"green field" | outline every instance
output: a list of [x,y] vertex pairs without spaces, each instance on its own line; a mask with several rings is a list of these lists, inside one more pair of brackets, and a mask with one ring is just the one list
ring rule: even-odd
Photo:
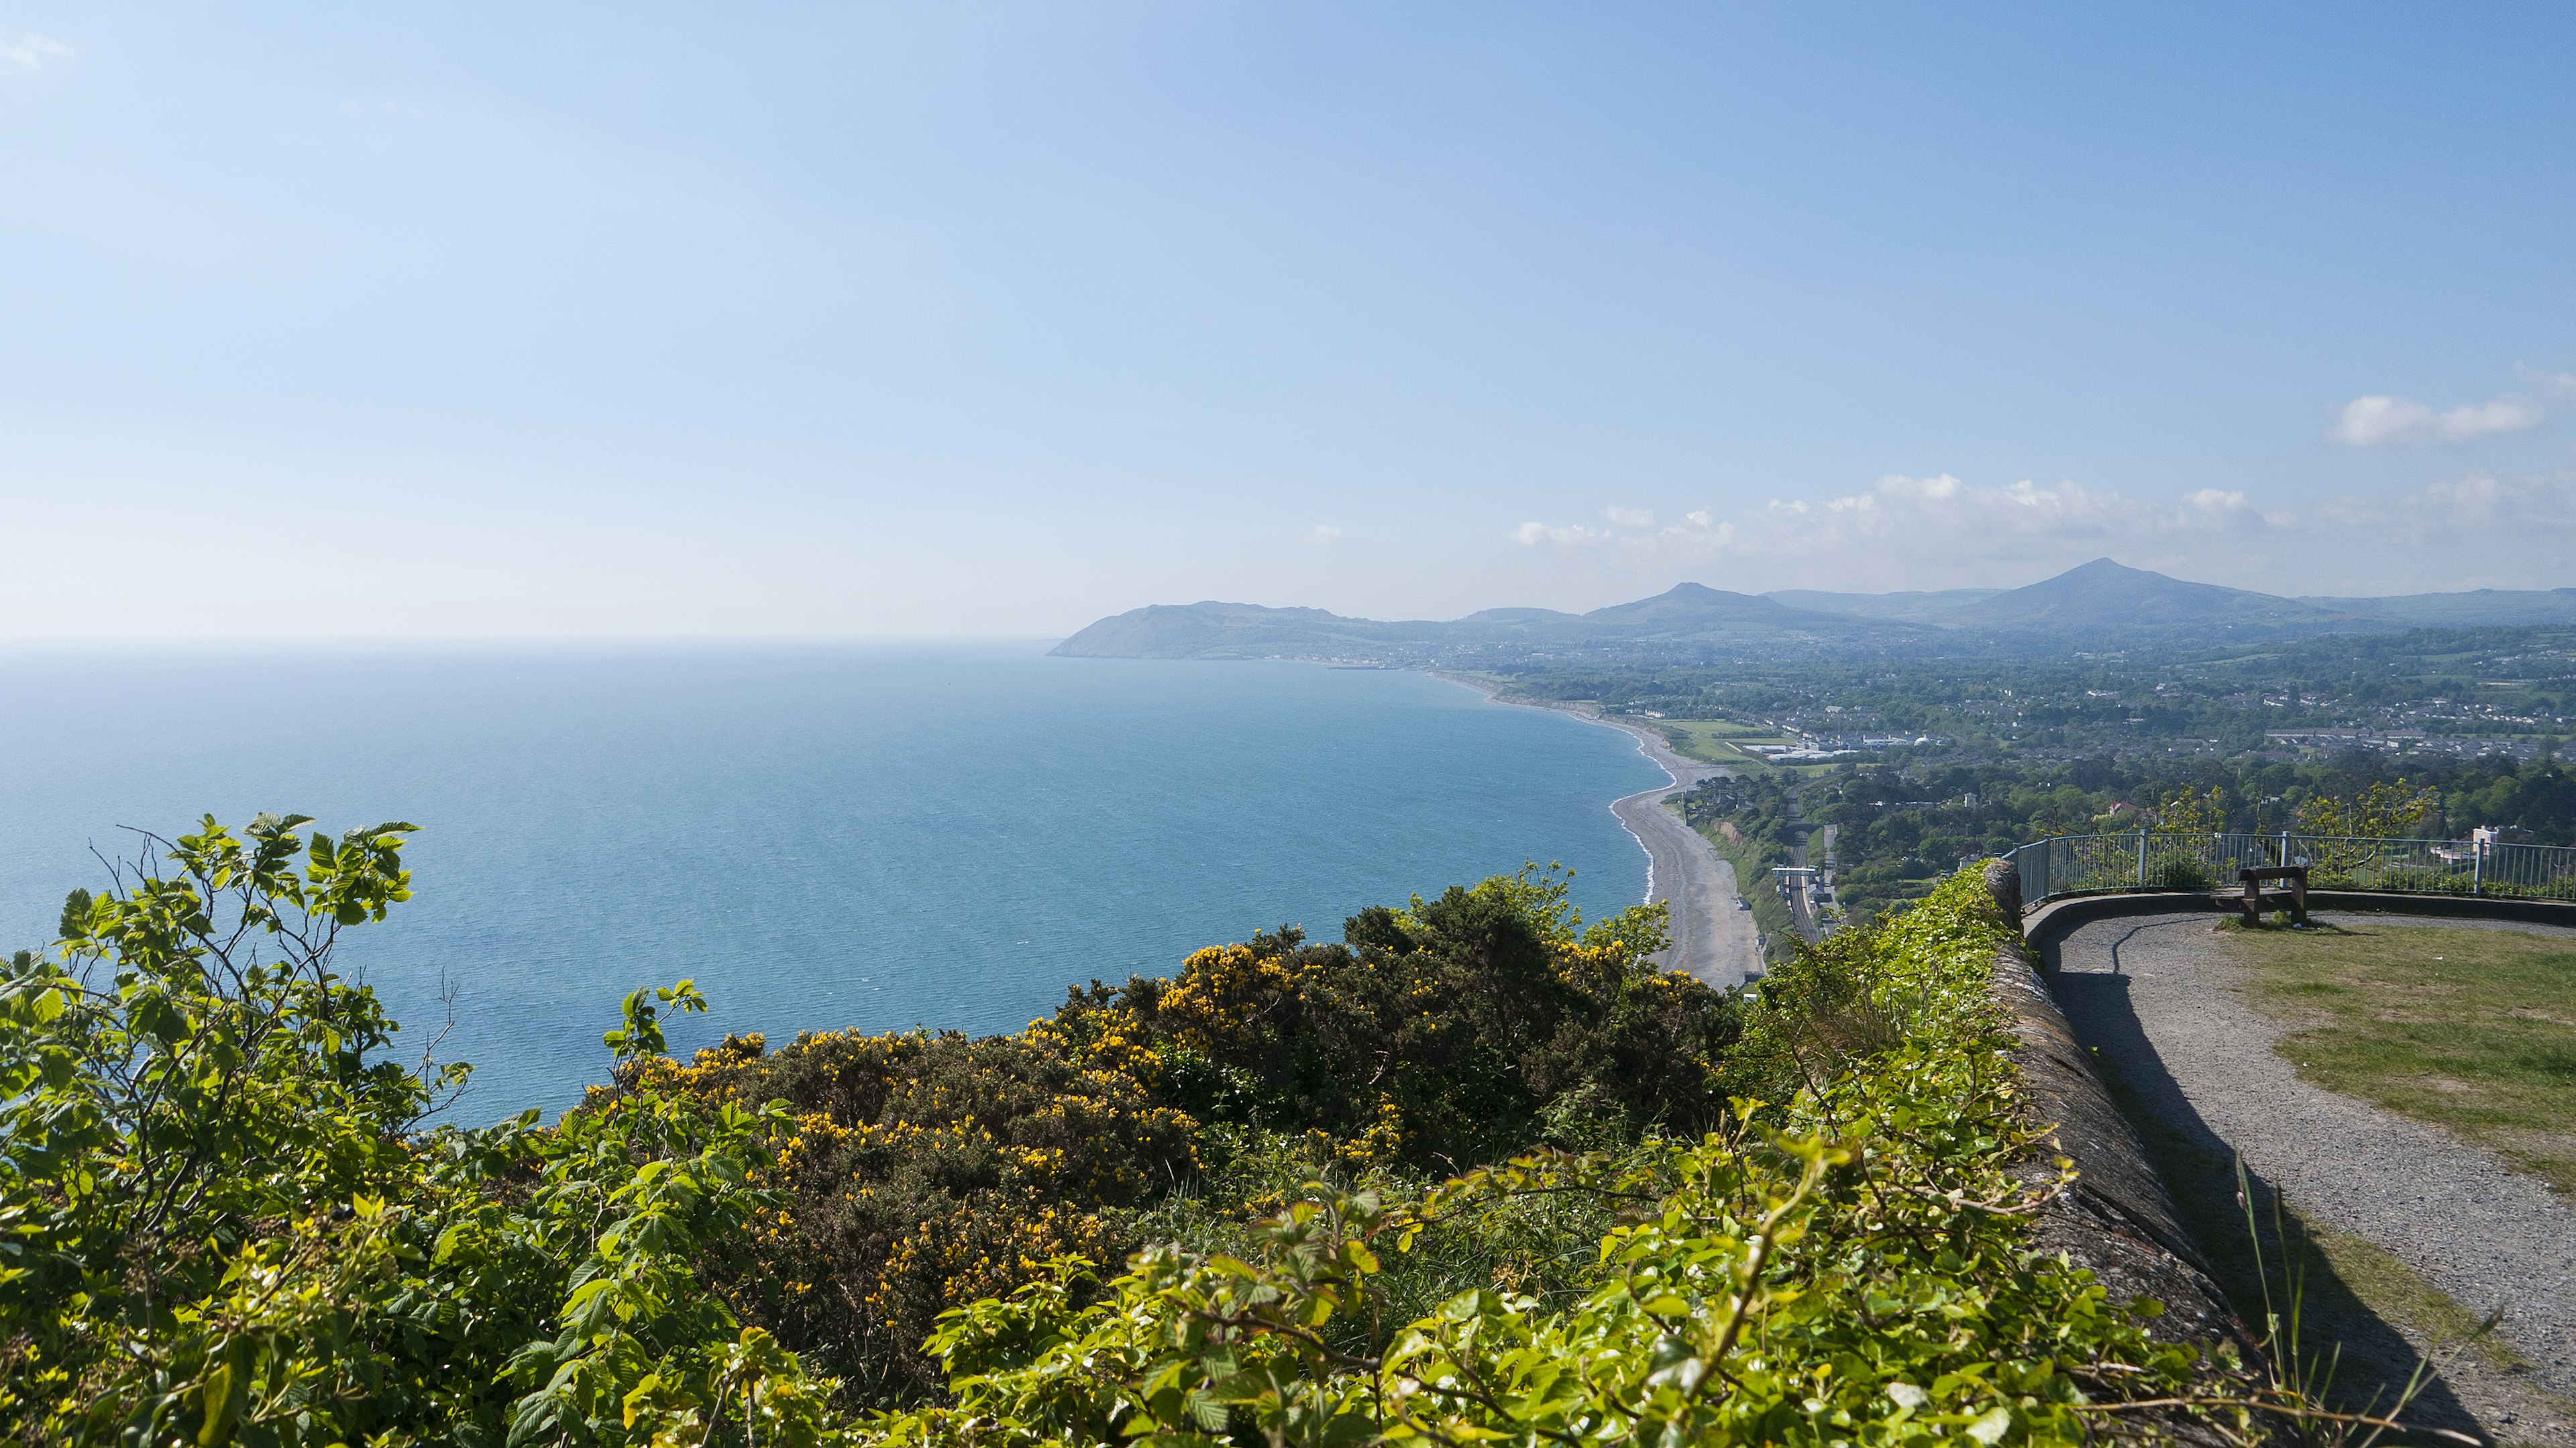
[[2316,1085],[2437,1125],[2496,1150],[2561,1193],[2576,1192],[2576,939],[2515,931],[2375,923],[2337,929],[2232,931],[2227,950],[2248,969],[2262,1007],[2295,1028],[2276,1048]]
[[1723,720],[1654,720],[1678,754],[1732,767],[1772,768],[1766,760],[1735,746],[1740,744],[1793,742],[1773,729]]

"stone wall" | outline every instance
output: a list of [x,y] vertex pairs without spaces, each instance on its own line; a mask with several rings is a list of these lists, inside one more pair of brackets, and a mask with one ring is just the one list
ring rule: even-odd
[[[1993,992],[2008,1015],[2033,1119],[2052,1127],[2056,1153],[2071,1161],[2078,1174],[2073,1186],[2044,1208],[2035,1225],[2038,1247],[2092,1271],[2117,1302],[2150,1296],[2167,1309],[2150,1327],[2160,1339],[2207,1344],[2232,1341],[2247,1363],[2258,1361],[2253,1339],[2211,1276],[2207,1263],[2177,1214],[2165,1184],[2054,1002],[2027,948],[2017,942],[1999,951],[1992,970]],[[2019,917],[2020,890],[2017,872],[2007,860],[1988,863],[1985,882],[2011,918]],[[2167,1419],[2152,1426],[2181,1441],[2216,1444],[2233,1441],[2202,1424]],[[2020,1175],[2033,1186],[2056,1180],[2055,1162],[2041,1158],[2025,1164]]]

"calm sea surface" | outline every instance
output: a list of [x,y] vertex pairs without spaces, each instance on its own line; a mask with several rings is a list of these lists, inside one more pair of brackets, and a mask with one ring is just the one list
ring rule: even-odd
[[343,960],[390,1000],[416,1053],[442,975],[457,990],[457,1025],[441,1055],[479,1065],[464,1120],[569,1104],[606,1063],[599,1037],[628,989],[695,976],[715,1007],[673,1031],[681,1050],[733,1031],[815,1028],[1011,1030],[1053,1009],[1070,982],[1170,972],[1190,950],[1290,922],[1330,940],[1356,909],[1539,862],[1563,861],[1587,917],[1639,899],[1647,862],[1605,806],[1665,778],[1618,733],[1547,712],[1501,707],[1422,674],[1271,664],[1046,659],[1040,645],[809,647],[0,657],[0,946],[47,943],[64,892],[103,877],[89,850],[130,857],[139,847],[120,825],[176,834],[204,812],[235,823],[262,809],[303,811],[333,830],[397,817],[423,826],[409,849],[416,899],[346,938]]

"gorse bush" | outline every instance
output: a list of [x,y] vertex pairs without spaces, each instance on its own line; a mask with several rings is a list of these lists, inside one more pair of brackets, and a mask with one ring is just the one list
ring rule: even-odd
[[[0,999],[0,1411],[21,1441],[334,1443],[391,1435],[479,1444],[811,1437],[829,1400],[899,1402],[943,1389],[920,1350],[940,1312],[1035,1279],[1068,1253],[1116,1261],[1153,1229],[1203,1235],[1241,1210],[1224,1185],[1267,1196],[1310,1178],[1414,1173],[1554,1134],[1619,1139],[1703,1112],[1733,1017],[1723,996],[1642,964],[1663,943],[1652,911],[1582,928],[1553,881],[1509,878],[1354,920],[1353,943],[1312,947],[1289,931],[1194,955],[1175,979],[1075,991],[1055,1017],[1015,1036],[811,1034],[772,1054],[758,1037],[735,1038],[683,1065],[664,1057],[660,1012],[704,1008],[689,983],[627,999],[608,1084],[552,1128],[528,1114],[483,1131],[421,1124],[468,1068],[405,1069],[390,1057],[398,1030],[371,992],[330,968],[337,936],[409,898],[402,823],[307,837],[304,818],[263,816],[238,834],[208,820],[99,894],[74,893],[54,949],[14,957]],[[805,1356],[847,1376],[846,1384],[806,1376]]]
[[1964,875],[1889,925],[1846,933],[1775,972],[1753,1004],[1649,967],[1660,915],[1638,910],[1584,927],[1553,880],[1522,875],[1354,916],[1337,945],[1283,931],[1192,955],[1173,978],[1076,988],[1056,1015],[1012,1036],[806,1034],[774,1052],[754,1036],[671,1061],[661,1016],[706,1006],[689,982],[628,997],[608,1038],[610,1081],[551,1127],[529,1113],[482,1131],[422,1124],[465,1069],[395,1064],[396,1023],[329,965],[338,934],[409,898],[399,823],[329,837],[266,815],[236,835],[210,821],[98,895],[74,894],[54,948],[13,958],[0,1003],[0,1424],[24,1443],[625,1445],[2079,1442],[2140,1403],[2181,1398],[2242,1420],[2252,1402],[2227,1364],[2147,1337],[2145,1314],[2031,1245],[2029,1219],[2051,1188],[2020,1185],[2037,1144],[1985,990],[1986,961],[2011,927]]
[[[922,1348],[942,1312],[1037,1280],[1059,1256],[1117,1262],[1156,1232],[1187,1234],[1242,1213],[1310,1179],[1429,1182],[1549,1140],[1627,1142],[1649,1127],[1697,1131],[1711,1122],[1723,1054],[1736,1029],[1733,1003],[1699,982],[1644,963],[1663,943],[1658,914],[1638,908],[1584,929],[1558,880],[1524,874],[1353,917],[1340,944],[1310,944],[1293,928],[1192,954],[1174,977],[1074,988],[1056,1014],[1015,1035],[809,1033],[773,1052],[759,1039],[734,1039],[687,1062],[651,1061],[627,1086],[707,1101],[782,1102],[794,1121],[786,1150],[762,1178],[793,1200],[761,1238],[768,1269],[736,1294],[783,1340],[842,1378],[853,1401],[896,1402],[941,1390],[943,1377]],[[1188,1210],[1148,1211],[1178,1193]]]
[[[2191,1347],[2155,1343],[2142,1327],[2153,1306],[2115,1307],[2089,1275],[2029,1250],[2027,1216],[2041,1198],[2005,1171],[2035,1148],[1984,983],[2006,927],[1974,877],[1960,876],[1896,922],[1805,960],[1792,991],[1764,1001],[1747,1036],[1761,1074],[1815,1081],[1776,1105],[1742,1102],[1732,1123],[1695,1141],[1650,1137],[1619,1162],[1549,1154],[1470,1172],[1413,1203],[1321,1191],[1266,1220],[1240,1256],[1150,1249],[1085,1305],[1088,1263],[1060,1261],[1046,1280],[950,1314],[934,1338],[955,1404],[872,1419],[861,1438],[901,1444],[1512,1442],[1777,1443],[2087,1442],[2134,1399],[2190,1395],[2210,1368]],[[1425,1233],[1543,1193],[1618,1204],[1579,1299],[1557,1308],[1510,1290],[1474,1287],[1409,1320],[1389,1320],[1380,1281]],[[1867,1006],[1910,1029],[1859,1033],[1837,1024]]]
[[2199,860],[2185,857],[2166,857],[2155,862],[2150,871],[2150,885],[2156,889],[2170,891],[2199,891],[2213,888],[2214,878],[2211,869]]

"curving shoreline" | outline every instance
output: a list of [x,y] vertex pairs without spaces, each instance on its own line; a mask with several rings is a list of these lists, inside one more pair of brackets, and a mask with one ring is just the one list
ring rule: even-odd
[[1661,735],[1644,727],[1605,717],[1590,707],[1501,698],[1497,687],[1482,680],[1436,670],[1431,675],[1469,689],[1495,704],[1545,709],[1623,732],[1636,742],[1640,753],[1665,771],[1672,783],[1618,798],[1609,808],[1649,857],[1647,903],[1665,902],[1670,912],[1670,946],[1657,959],[1665,968],[1682,971],[1720,988],[1742,984],[1759,970],[1758,934],[1750,913],[1733,908],[1739,890],[1732,866],[1663,804],[1671,797],[1725,771],[1719,766],[1677,755]]

